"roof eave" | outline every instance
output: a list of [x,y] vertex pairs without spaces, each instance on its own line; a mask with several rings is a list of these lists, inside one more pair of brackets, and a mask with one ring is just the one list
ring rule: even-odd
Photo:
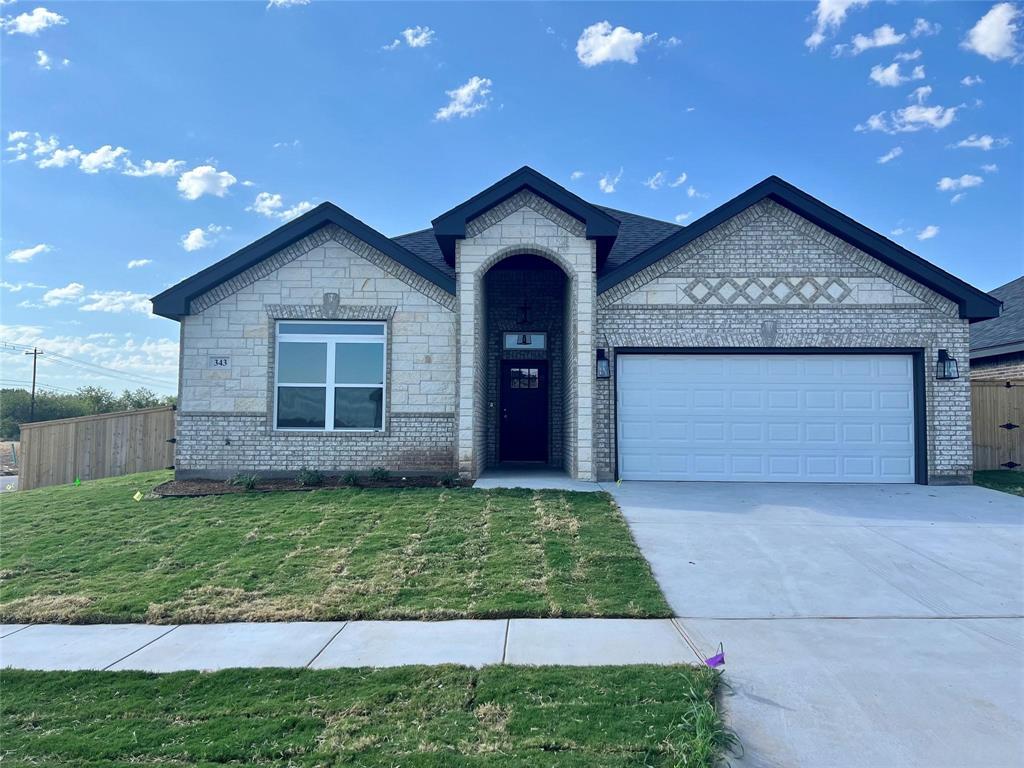
[[777,177],[770,177],[650,248],[598,280],[598,293],[606,291],[763,199],[770,198],[847,242],[957,303],[960,317],[973,322],[998,317],[1001,302],[925,260]]
[[286,248],[324,226],[332,223],[362,240],[417,274],[451,294],[455,295],[455,283],[454,279],[332,203],[323,203],[310,211],[283,225],[260,239],[155,296],[151,299],[154,314],[178,321],[189,313],[189,305],[192,300],[253,266],[274,253]]

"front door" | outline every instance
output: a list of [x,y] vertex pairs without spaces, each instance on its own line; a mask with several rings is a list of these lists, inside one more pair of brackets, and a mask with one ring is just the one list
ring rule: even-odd
[[499,460],[504,461],[533,461],[546,462],[548,458],[548,361],[507,360],[501,363],[499,447]]

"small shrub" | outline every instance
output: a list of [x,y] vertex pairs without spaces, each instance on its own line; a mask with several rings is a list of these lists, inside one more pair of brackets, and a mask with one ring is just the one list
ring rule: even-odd
[[460,478],[458,474],[459,473],[451,472],[442,475],[437,482],[440,487],[451,488],[458,486],[460,483]]
[[370,479],[376,482],[382,482],[388,480],[390,476],[390,472],[386,468],[377,466],[379,467],[374,467],[370,470],[369,475]]
[[342,481],[345,485],[354,487],[359,485],[359,477],[357,473],[353,472],[346,472],[342,477]]
[[255,473],[238,473],[227,481],[230,486],[242,487],[246,490],[251,490],[255,489],[261,477]]
[[304,487],[318,487],[324,484],[324,474],[318,470],[302,467],[299,471],[296,477],[299,484]]

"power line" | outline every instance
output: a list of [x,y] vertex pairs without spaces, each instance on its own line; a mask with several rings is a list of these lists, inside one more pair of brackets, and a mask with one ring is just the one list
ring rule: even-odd
[[[18,380],[0,379],[0,386],[15,387],[29,387],[32,382],[24,380]],[[75,394],[74,390],[69,389],[52,385],[37,384],[37,389],[50,390],[65,394]]]
[[[51,362],[61,363],[85,372],[94,373],[101,373],[109,377],[129,381],[135,383],[148,384],[152,386],[173,387],[173,382],[169,380],[156,378],[147,374],[135,373],[108,367],[70,357],[39,347],[40,351],[45,351]],[[0,351],[30,351],[35,347],[7,341],[0,340]]]

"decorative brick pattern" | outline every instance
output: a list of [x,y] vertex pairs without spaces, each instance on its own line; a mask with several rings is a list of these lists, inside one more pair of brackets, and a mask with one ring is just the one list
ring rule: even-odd
[[[939,347],[963,361],[968,360],[969,322],[960,319],[953,303],[840,241],[773,202],[758,203],[631,280],[620,290],[612,289],[600,296],[597,322],[598,346],[607,346],[613,359],[616,347],[711,348],[922,348],[925,362],[928,471],[931,482],[969,482],[972,463],[969,384],[966,377],[952,381],[935,381],[933,370]],[[612,479],[615,471],[615,409],[613,380],[597,381],[595,408],[597,472],[599,479]],[[814,279],[814,291],[787,293],[786,301],[762,299],[756,306],[730,302],[722,287],[730,278],[738,289],[750,284],[801,286],[800,275]],[[701,295],[672,303],[656,284],[667,274],[685,276],[688,287],[701,279],[718,290],[719,299],[700,303]],[[852,290],[849,296],[833,302],[822,300],[817,290],[829,291],[821,275],[833,275]],[[883,281],[863,303],[851,302],[858,292],[858,280]]]

